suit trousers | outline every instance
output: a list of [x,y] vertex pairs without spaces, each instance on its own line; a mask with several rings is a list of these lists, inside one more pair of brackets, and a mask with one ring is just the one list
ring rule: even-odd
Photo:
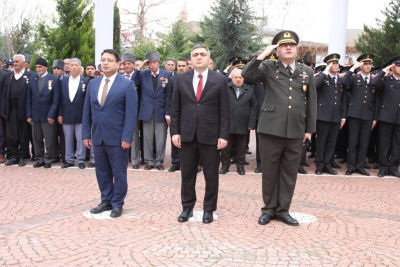
[[[157,122],[155,118],[154,113],[149,121],[143,121],[144,148],[144,159],[146,163],[153,166],[162,165],[164,161],[166,144],[167,126],[167,122]],[[156,149],[156,153],[155,158],[153,153],[154,145]]]
[[76,138],[76,144],[77,162],[80,163],[85,163],[86,149],[86,148],[83,143],[82,136],[82,124],[63,124],[63,129],[65,141],[66,154],[65,155],[66,162],[69,163],[74,164],[75,145],[74,143]]
[[65,158],[66,157],[65,138],[64,134],[63,125],[57,122],[57,131],[56,148],[55,155],[57,158],[60,154],[61,158]]
[[1,116],[0,121],[0,155],[5,155],[6,139],[6,121]]
[[255,132],[256,136],[256,159],[257,165],[258,167],[261,163],[261,159],[259,145],[259,136],[257,131],[258,125],[258,119],[256,122]]
[[219,181],[219,173],[220,151],[218,150],[216,145],[210,145],[199,143],[195,134],[194,140],[190,142],[182,142],[181,147],[179,150],[179,155],[181,166],[181,200],[183,208],[188,207],[189,209],[193,209],[197,200],[195,187],[196,183],[199,159],[201,159],[205,181],[205,192],[203,206],[203,210],[206,212],[212,212],[217,209],[217,205]]
[[94,149],[96,161],[96,166],[95,170],[98,183],[101,194],[101,201],[103,202],[110,203],[114,207],[121,208],[124,204],[124,200],[127,194],[128,187],[127,180],[127,172],[129,149],[123,150],[121,146],[108,146],[103,143],[100,145],[95,145],[95,149]]
[[303,146],[303,139],[292,139],[261,133],[259,133],[262,171],[262,187],[263,201],[265,205],[262,209],[263,214],[284,216],[289,214],[289,210],[293,196],[296,182],[298,169],[300,162],[301,154]]
[[365,160],[366,160],[369,141],[373,120],[363,120],[356,118],[348,117],[346,124],[348,124],[349,136],[348,147],[347,164],[348,170],[354,170],[354,168],[360,170],[364,170]]
[[325,169],[331,169],[331,163],[333,159],[334,155],[337,138],[340,128],[340,123],[336,123],[317,120],[316,129],[316,170],[321,172]]
[[8,153],[11,157],[16,159],[21,158],[25,158],[29,156],[29,132],[28,127],[30,127],[29,123],[25,120],[21,120],[18,115],[18,110],[10,110],[8,117],[5,123],[6,125],[6,145]]
[[[94,145],[93,145],[91,146],[90,147],[90,163],[95,163],[95,158],[94,149]],[[92,127],[91,130],[92,132]]]
[[56,143],[57,133],[57,125],[56,121],[52,124],[46,122],[42,122],[32,122],[32,129],[33,141],[35,148],[35,155],[38,161],[39,162],[50,163],[54,160],[55,156]]
[[140,145],[139,126],[139,120],[136,120],[135,130],[134,131],[133,140],[131,146],[131,161],[132,165],[139,165],[140,163]]
[[229,139],[228,144],[221,152],[221,162],[223,167],[225,167],[229,168],[230,164],[230,159],[231,151],[234,147],[235,151],[235,163],[238,168],[240,167],[243,168],[246,155],[247,141],[248,134],[229,134]]
[[398,172],[398,167],[400,160],[400,125],[398,124],[384,122],[380,120],[379,125],[379,171],[385,171],[389,170],[392,172]]

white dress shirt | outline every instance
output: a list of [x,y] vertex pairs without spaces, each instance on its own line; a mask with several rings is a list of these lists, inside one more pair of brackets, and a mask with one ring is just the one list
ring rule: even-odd
[[208,70],[207,68],[204,72],[200,73],[195,70],[194,69],[193,83],[192,81],[195,95],[197,95],[197,90],[200,79],[199,79],[198,75],[201,74],[202,76],[203,83],[202,84],[202,88],[203,90],[206,83],[208,75]]
[[75,96],[79,86],[80,79],[80,75],[79,75],[75,78],[72,77],[72,74],[69,78],[69,82],[68,86],[69,90],[69,98],[72,103]]
[[19,78],[21,78],[25,72],[25,69],[24,69],[19,73],[18,73],[14,71],[14,76],[15,80],[19,80]]
[[[101,98],[103,89],[105,82],[106,77],[104,75],[100,84],[98,92],[98,97],[97,95],[99,103],[101,103]],[[116,77],[117,73],[115,73],[115,74],[108,78],[109,79],[108,86],[108,90],[107,95]]]

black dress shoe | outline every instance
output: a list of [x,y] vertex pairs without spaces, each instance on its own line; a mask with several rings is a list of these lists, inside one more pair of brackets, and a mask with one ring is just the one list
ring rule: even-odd
[[94,168],[95,167],[95,163],[90,163],[86,166],[89,168]]
[[324,172],[325,172],[332,175],[337,175],[338,173],[337,172],[332,170],[332,169],[325,168]]
[[262,173],[262,170],[260,165],[259,164],[255,170],[255,173]]
[[308,167],[310,166],[307,162],[304,162],[300,163],[300,165]]
[[18,165],[21,167],[26,165],[26,162],[24,158],[20,158],[19,161]]
[[245,175],[245,171],[243,167],[238,167],[237,170],[238,174],[241,175]]
[[220,170],[220,172],[218,173],[223,174],[227,174],[225,173],[229,172],[229,168],[223,166]]
[[230,160],[230,164],[234,164],[235,162],[235,158],[231,158]]
[[213,220],[213,212],[204,212],[202,221],[204,224],[208,224],[212,222]]
[[352,175],[354,172],[354,170],[347,170],[346,173],[346,175]]
[[244,165],[249,165],[249,162],[248,161],[244,161]]
[[248,148],[246,151],[246,154],[252,154],[252,153]]
[[33,156],[31,157],[31,161],[37,161],[37,158]]
[[94,214],[98,214],[103,212],[106,211],[111,210],[113,209],[111,205],[111,204],[104,202],[100,203],[97,207],[91,209],[90,212],[90,213]]
[[339,161],[339,163],[343,164],[347,162],[347,158],[341,158]]
[[54,158],[51,162],[52,163],[56,163],[60,162],[60,158],[58,157]]
[[269,223],[271,221],[272,217],[271,215],[267,214],[262,214],[259,219],[258,222],[261,225],[265,225]]
[[51,163],[44,163],[44,168],[51,168]]
[[380,164],[376,163],[373,165],[373,169],[379,169],[379,165]]
[[78,165],[79,169],[85,169],[86,168],[86,164],[84,163],[79,163]]
[[384,177],[386,175],[386,171],[379,171],[378,175],[376,176],[380,177]]
[[42,162],[37,162],[32,166],[35,168],[44,166],[44,163]]
[[357,173],[362,174],[360,175],[370,176],[370,173],[367,172],[363,169],[357,169],[357,171],[356,169]]
[[286,215],[282,216],[276,216],[275,219],[283,222],[288,225],[293,226],[299,226],[299,225],[298,221],[294,219],[294,218],[289,215]]
[[66,163],[62,165],[61,164],[61,168],[65,168],[72,167],[75,165],[72,163]]
[[400,178],[400,173],[398,171],[392,172],[390,170],[389,175],[394,176],[398,178]]
[[315,173],[317,175],[322,175],[322,171],[320,171],[316,170]]
[[134,165],[136,164],[132,165],[132,168],[135,169],[139,169],[139,164]]
[[304,174],[308,174],[308,172],[304,170],[303,165],[300,165],[298,169],[298,173]]
[[311,152],[309,156],[307,157],[310,158],[315,158],[315,153]]
[[191,210],[187,207],[185,207],[182,212],[179,216],[178,218],[178,222],[183,223],[181,222],[185,222],[189,220],[189,218],[193,216],[193,210]]
[[122,207],[118,208],[119,207],[116,207],[112,208],[112,210],[110,214],[110,217],[115,218],[120,217],[122,215],[123,209]]
[[19,163],[19,160],[15,158],[11,158],[8,162],[5,163],[5,166],[8,166],[15,165]]
[[364,165],[364,169],[372,169],[372,167],[366,163]]
[[174,165],[172,165],[170,169],[169,168],[168,172],[176,172],[174,171],[180,170],[180,166]]
[[339,165],[334,161],[331,162],[331,166],[332,168],[336,168],[340,169],[342,167]]

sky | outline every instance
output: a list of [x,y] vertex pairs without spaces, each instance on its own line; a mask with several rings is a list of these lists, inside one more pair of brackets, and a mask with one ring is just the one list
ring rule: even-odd
[[[263,9],[268,16],[269,20],[268,26],[272,29],[281,29],[292,30],[297,32],[301,40],[328,43],[329,39],[329,31],[332,12],[337,20],[346,19],[338,10],[332,10],[331,5],[331,1],[339,2],[344,0],[280,0],[276,1],[270,0],[252,0],[252,7],[258,16]],[[170,3],[153,8],[150,16],[167,18],[162,25],[152,25],[159,31],[168,31],[171,24],[176,21],[185,3],[187,8],[189,21],[199,21],[205,14],[207,16],[216,0],[166,0]],[[364,24],[369,26],[376,27],[376,18],[385,19],[381,13],[391,0],[348,0],[348,10],[347,29],[362,29]],[[44,14],[42,15],[50,20],[51,16],[55,13],[55,0],[29,0],[26,6],[28,10]],[[121,6],[126,7],[133,11],[135,11],[139,1],[137,0],[118,0]],[[147,0],[150,2],[159,0]],[[105,1],[103,0],[93,0],[96,1]],[[15,1],[17,4],[21,1]]]

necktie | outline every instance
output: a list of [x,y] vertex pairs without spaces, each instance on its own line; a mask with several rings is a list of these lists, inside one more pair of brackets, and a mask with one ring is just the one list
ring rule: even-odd
[[110,81],[109,79],[105,79],[105,85],[104,83],[101,99],[100,106],[103,107],[105,101],[107,96],[108,90],[108,82]]
[[292,70],[290,66],[288,65],[286,68],[290,76],[292,76],[293,72],[292,74]]
[[158,76],[156,75],[158,74],[153,72],[152,75],[154,77]]
[[127,79],[130,79],[130,75],[128,73],[126,76]]
[[335,83],[336,85],[336,77],[332,77],[334,85]]
[[368,77],[365,77],[365,81],[367,85],[368,83]]
[[199,81],[197,89],[196,98],[198,102],[199,102],[199,101],[201,97],[203,87],[203,83],[202,76],[200,73],[198,76],[199,77]]
[[236,88],[236,93],[238,99],[240,95],[240,88]]

